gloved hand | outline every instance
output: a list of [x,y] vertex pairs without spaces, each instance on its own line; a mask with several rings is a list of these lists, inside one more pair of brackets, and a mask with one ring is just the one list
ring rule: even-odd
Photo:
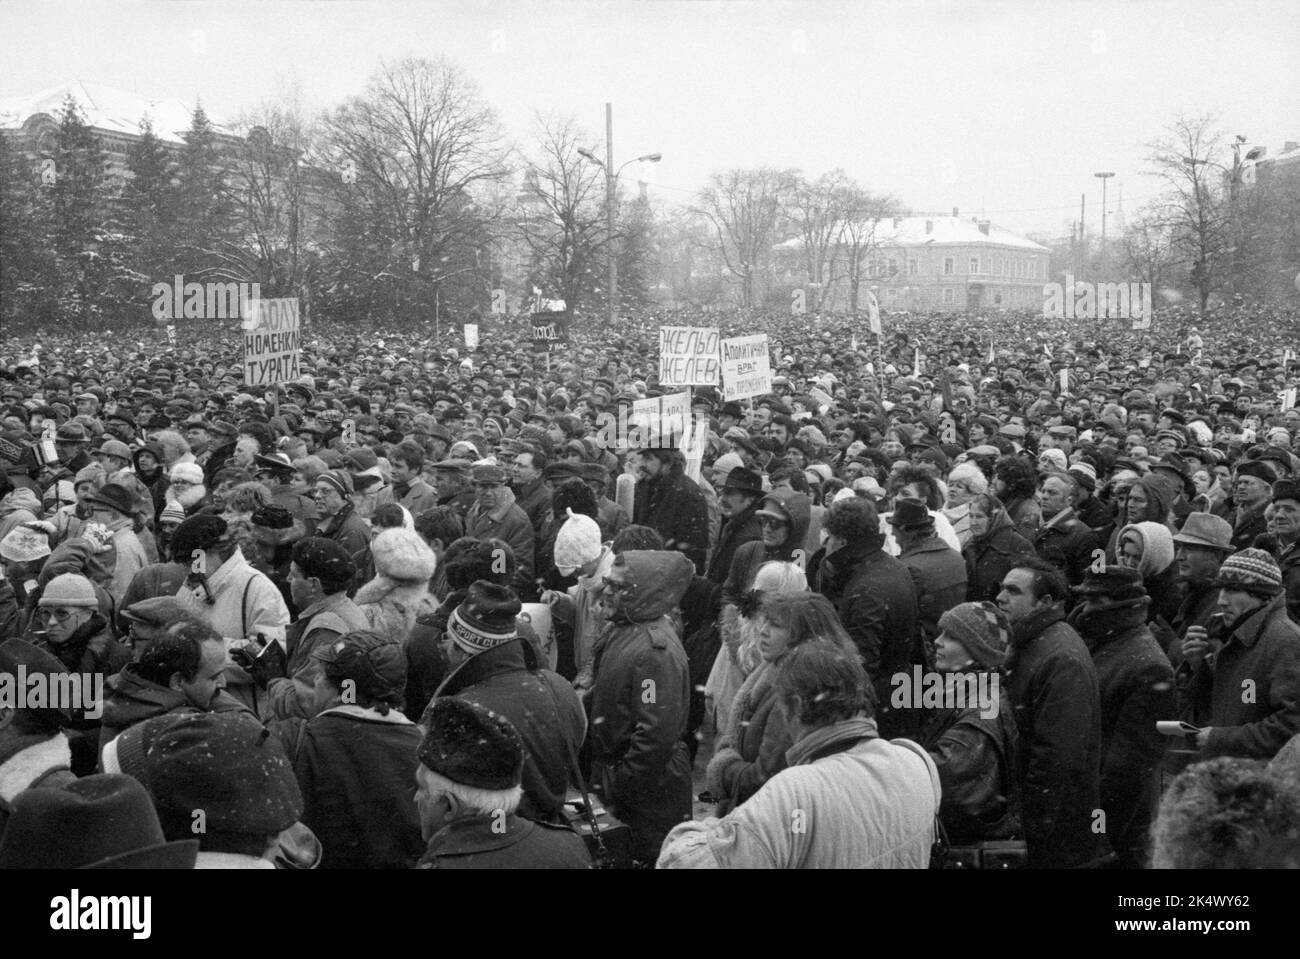
[[252,654],[253,646],[231,650],[231,656],[250,676],[259,688],[265,688],[273,678],[284,678],[287,674],[287,661],[284,651],[278,642],[272,641],[257,655]]

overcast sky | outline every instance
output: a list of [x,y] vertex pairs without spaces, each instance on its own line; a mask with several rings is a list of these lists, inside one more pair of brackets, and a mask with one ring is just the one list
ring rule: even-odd
[[1225,134],[1242,134],[1276,152],[1286,139],[1300,140],[1300,4],[1294,0],[1188,0],[1101,2],[1054,0],[862,2],[448,2],[440,0],[228,2],[0,0],[0,97],[23,96],[74,79],[120,87],[150,97],[200,98],[217,117],[231,118],[295,81],[312,107],[325,108],[360,90],[379,59],[444,54],[463,64],[516,139],[526,136],[534,109],[575,114],[590,130],[592,146],[603,141],[603,103],[614,102],[616,162],[659,150],[664,162],[648,169],[653,193],[666,202],[687,202],[711,171],[733,166],[793,166],[813,176],[840,166],[867,187],[893,193],[917,211],[980,213],[1011,229],[1065,235],[1087,190],[1089,226],[1099,229],[1100,190],[1092,172],[1112,169],[1108,200],[1112,216],[1122,185],[1125,213],[1131,216],[1156,187],[1144,171],[1145,144],[1178,114],[1218,113]]

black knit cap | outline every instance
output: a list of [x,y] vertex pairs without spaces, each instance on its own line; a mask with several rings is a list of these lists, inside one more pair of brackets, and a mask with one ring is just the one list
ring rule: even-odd
[[254,526],[277,530],[291,528],[294,522],[292,514],[285,508],[273,505],[265,505],[260,507],[252,514],[251,521]]
[[456,783],[475,788],[498,791],[511,789],[521,784],[524,759],[524,747],[517,731],[505,717],[473,703],[455,698],[439,698],[425,712],[420,725],[427,731],[419,751],[419,759],[430,770]]

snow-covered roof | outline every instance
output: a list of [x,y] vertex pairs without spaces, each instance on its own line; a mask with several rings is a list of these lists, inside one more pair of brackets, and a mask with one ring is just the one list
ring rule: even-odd
[[[64,101],[70,93],[78,103],[89,126],[111,132],[138,135],[141,118],[148,115],[152,122],[155,134],[164,141],[180,145],[191,123],[194,106],[175,98],[153,100],[115,88],[75,80],[25,97],[13,97],[0,100],[0,127],[16,129],[34,115],[45,114],[57,121]],[[233,131],[208,112],[208,119],[217,133],[234,136]]]
[[[989,222],[988,233],[981,232],[978,221],[968,217],[938,216],[907,216],[898,218],[888,218],[876,221],[876,240],[882,246],[913,246],[926,244],[945,245],[982,245],[1017,248],[1035,252],[1049,252],[1045,246]],[[783,249],[800,249],[803,244],[802,238],[796,237],[777,245]],[[931,224],[931,230],[927,233],[927,224]]]

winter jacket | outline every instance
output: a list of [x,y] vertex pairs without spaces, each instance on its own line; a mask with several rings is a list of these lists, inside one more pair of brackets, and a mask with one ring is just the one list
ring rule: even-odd
[[761,540],[761,527],[756,514],[761,504],[761,497],[722,523],[717,543],[711,554],[706,576],[710,580],[721,585],[726,579],[731,569],[733,559],[738,549],[743,545]]
[[1043,523],[1032,541],[1038,556],[1061,571],[1071,586],[1080,585],[1087,571],[1101,553],[1102,544],[1091,530],[1076,517],[1072,509],[1066,509]]
[[770,778],[756,794],[724,818],[680,824],[669,834],[658,860],[658,868],[727,868],[808,869],[841,868],[928,868],[940,791],[936,766],[921,747],[903,740],[891,742],[878,737],[872,720],[857,718],[810,730],[786,752],[787,768]]
[[1300,624],[1300,539],[1280,548],[1277,557],[1283,578],[1288,613],[1293,622]]
[[1268,504],[1265,502],[1255,509],[1247,510],[1236,508],[1226,517],[1233,526],[1231,544],[1233,552],[1252,547],[1257,537],[1267,532],[1267,523],[1264,513]]
[[1099,541],[1103,543],[1108,541],[1114,522],[1112,514],[1105,504],[1092,494],[1088,493],[1085,498],[1075,504],[1076,517],[1095,533]]
[[555,609],[555,619],[572,623],[573,643],[573,666],[576,675],[588,666],[597,640],[606,625],[606,619],[602,603],[603,579],[608,573],[614,559],[613,553],[609,546],[604,546],[595,570],[590,577],[578,576],[576,584],[568,589],[566,596],[557,603]]
[[570,780],[571,755],[576,755],[585,737],[587,723],[582,704],[572,687],[555,672],[540,667],[533,646],[519,638],[472,656],[447,676],[433,699],[454,697],[480,705],[507,718],[514,725],[524,743],[526,752],[523,779],[524,798],[518,813],[527,819],[563,822],[563,803]]
[[5,578],[0,578],[0,644],[7,639],[22,636],[24,629],[24,617],[23,613],[25,594],[21,599],[14,583]]
[[1185,585],[1179,580],[1175,558],[1175,545],[1166,525],[1147,521],[1123,526],[1119,532],[1119,540],[1132,533],[1138,536],[1142,545],[1142,555],[1137,568],[1143,579],[1147,594],[1151,599],[1150,620],[1159,617],[1169,624],[1175,619],[1181,606]]
[[1277,596],[1233,627],[1211,663],[1208,655],[1194,671],[1186,661],[1180,666],[1178,675],[1181,717],[1201,727],[1213,727],[1203,754],[1206,758],[1222,755],[1269,759],[1293,736],[1300,732],[1300,628],[1286,615],[1285,594]]
[[632,523],[652,527],[663,537],[667,549],[683,552],[694,563],[697,573],[703,574],[709,545],[709,528],[708,505],[700,487],[684,474],[681,463],[674,462],[656,477],[636,482]]
[[533,528],[535,536],[540,535],[543,527],[552,516],[552,490],[544,481],[539,478],[516,489],[515,490],[516,500],[515,504],[526,514]]
[[726,730],[721,733],[715,745],[715,751],[707,770],[708,790],[721,799],[715,812],[720,816],[746,801],[770,778],[785,767],[785,754],[794,742],[775,693],[776,663],[764,662],[746,678],[735,698]]
[[912,576],[918,599],[918,615],[927,663],[932,662],[931,645],[939,633],[938,620],[945,612],[965,601],[967,584],[965,563],[961,555],[936,536],[930,536],[904,549],[899,558]]
[[[133,466],[137,477],[148,491],[153,507],[152,518],[160,515],[166,503],[167,493],[170,483],[166,469],[162,466],[164,459],[161,445],[150,441],[134,451],[132,456]],[[141,452],[150,452],[159,464],[153,473],[147,474],[141,471],[139,461]]]
[[743,544],[737,548],[722,589],[722,601],[724,605],[736,606],[751,588],[761,567],[769,561],[792,562],[804,556],[805,536],[810,519],[811,499],[786,487],[780,487],[765,495],[759,504],[759,509],[778,508],[789,517],[789,534],[781,546],[769,550],[760,539]]
[[965,844],[1019,838],[1021,834],[1015,767],[1018,738],[1012,709],[999,675],[998,695],[992,716],[982,715],[981,709],[976,706],[930,710],[931,716],[921,729],[919,741],[929,753],[937,768],[942,788],[942,799],[939,816],[952,844]]
[[612,500],[606,497],[600,497],[597,506],[598,512],[597,521],[601,531],[602,542],[609,542],[631,522],[628,512]]
[[396,581],[384,576],[378,576],[361,587],[352,600],[365,616],[369,629],[403,644],[407,642],[419,616],[433,613],[438,607],[425,582],[410,584]]
[[691,817],[691,771],[687,748],[681,738],[687,726],[690,692],[688,660],[670,615],[690,582],[691,562],[680,552],[631,550],[621,554],[632,584],[623,594],[619,611],[610,621],[597,644],[593,659],[593,685],[589,699],[593,787],[601,792],[610,812],[630,827],[637,857],[652,860],[670,827]]
[[424,850],[413,787],[422,733],[401,711],[391,710],[385,715],[356,705],[341,705],[325,710],[309,720],[295,719],[273,724],[292,763],[305,802],[300,821],[316,834],[324,850],[319,868],[356,869],[412,868]]
[[1101,704],[1101,748],[1100,789],[1101,807],[1106,813],[1106,830],[1121,867],[1144,868],[1148,861],[1149,832],[1159,798],[1159,768],[1168,740],[1156,730],[1156,722],[1174,718],[1176,711],[1172,667],[1145,622],[1145,608],[1138,608],[1130,619],[1102,635],[1085,634],[1095,667]]
[[889,704],[890,679],[894,674],[910,672],[913,665],[924,665],[925,659],[920,639],[919,608],[914,580],[901,561],[888,555],[881,549],[879,537],[864,542],[849,544],[819,560],[815,577],[816,588],[835,605],[840,621],[857,647],[877,695],[877,718],[883,735],[913,733],[918,718],[908,710],[895,710]]
[[270,679],[260,713],[263,719],[309,718],[315,714],[314,685],[322,667],[312,654],[319,648],[326,646],[347,633],[366,629],[368,625],[365,615],[345,594],[337,593],[325,597],[303,610],[296,621],[286,629],[286,677]]
[[499,508],[493,513],[484,512],[479,504],[475,503],[469,510],[465,520],[465,535],[483,540],[491,538],[501,539],[511,547],[517,565],[514,586],[521,599],[527,601],[535,594],[536,588],[533,579],[534,551],[534,535],[533,528],[526,514],[515,504],[510,504],[503,511]]
[[[193,587],[184,581],[175,594],[178,601],[191,615],[210,626],[226,640],[228,652],[260,634],[268,640],[284,641],[289,614],[279,591],[267,577],[252,567],[238,548],[217,570],[208,576],[208,589],[214,599],[213,604],[207,604],[207,595],[201,587]],[[225,674],[229,693],[255,713],[260,715],[263,696],[249,675],[228,656]]]
[[341,510],[334,516],[319,520],[315,535],[332,540],[343,546],[351,557],[370,547],[370,529],[366,521],[356,514],[352,503],[345,503]]
[[1014,568],[1019,560],[1036,555],[1032,544],[1019,533],[1004,510],[999,510],[990,520],[989,532],[985,536],[972,539],[962,551],[967,570],[967,602],[995,601],[1007,572]]
[[136,574],[150,564],[144,548],[136,534],[132,529],[130,520],[123,518],[113,531],[112,542],[115,558],[111,583],[108,587],[116,605],[120,606],[120,601],[126,594]]
[[[168,713],[199,712],[180,691],[150,681],[138,675],[138,663],[130,662],[107,680],[100,737],[98,745],[101,755],[105,746],[128,728],[149,719]],[[225,691],[220,691],[207,711],[213,712],[247,711],[245,706]]]
[[491,817],[458,820],[443,827],[430,840],[417,869],[591,869],[592,865],[585,843],[570,827],[534,822],[510,813],[502,824]]
[[1085,643],[1064,620],[1064,610],[1057,605],[1030,614],[1012,625],[1012,649],[1007,665],[1010,697],[1020,741],[1016,768],[1030,865],[1036,868],[1068,868],[1098,864],[1110,854],[1104,836],[1093,832],[1094,811],[1100,808],[1099,782],[1101,747],[1100,699],[1095,668]]

